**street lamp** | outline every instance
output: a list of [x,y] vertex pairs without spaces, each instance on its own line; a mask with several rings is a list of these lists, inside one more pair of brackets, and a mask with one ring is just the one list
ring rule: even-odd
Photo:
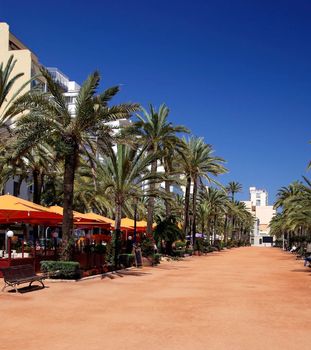
[[136,245],[137,235],[137,198],[135,198],[134,201],[134,238],[133,242],[134,240],[134,245]]
[[7,240],[8,245],[7,243],[8,255],[9,265],[10,267],[11,259],[11,239],[14,235],[14,232],[10,230],[6,233],[7,238],[8,242]]

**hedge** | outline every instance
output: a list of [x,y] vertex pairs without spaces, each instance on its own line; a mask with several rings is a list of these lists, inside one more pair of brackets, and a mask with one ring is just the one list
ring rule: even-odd
[[159,264],[161,260],[162,254],[157,253],[153,255],[153,263],[154,265]]
[[68,261],[41,261],[41,270],[43,273],[47,273],[47,274],[50,278],[61,279],[77,279],[81,278],[80,265],[78,262]]

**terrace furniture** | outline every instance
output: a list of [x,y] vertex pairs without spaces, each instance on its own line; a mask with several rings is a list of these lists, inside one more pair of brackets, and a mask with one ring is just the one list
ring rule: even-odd
[[305,259],[304,266],[307,266],[309,263],[309,267],[311,267],[311,256],[307,257],[305,257],[304,261]]
[[2,287],[2,292],[8,287],[12,287],[15,289],[16,293],[18,292],[17,285],[25,283],[29,283],[29,286],[31,286],[33,282],[37,281],[41,283],[43,289],[45,287],[43,281],[44,278],[45,280],[45,276],[42,276],[36,275],[35,271],[33,266],[29,264],[25,265],[22,265],[12,266],[0,269],[3,274],[5,284],[3,288]]

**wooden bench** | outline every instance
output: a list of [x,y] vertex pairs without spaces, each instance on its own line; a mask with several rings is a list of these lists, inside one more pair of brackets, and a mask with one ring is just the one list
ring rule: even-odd
[[29,286],[31,286],[33,282],[37,281],[41,283],[43,289],[45,287],[43,281],[44,278],[45,280],[45,276],[40,276],[35,274],[34,268],[32,265],[28,264],[29,265],[20,265],[3,268],[0,269],[3,274],[5,284],[3,288],[2,287],[2,292],[8,287],[12,287],[15,289],[16,293],[18,292],[17,285],[25,283],[29,283]]

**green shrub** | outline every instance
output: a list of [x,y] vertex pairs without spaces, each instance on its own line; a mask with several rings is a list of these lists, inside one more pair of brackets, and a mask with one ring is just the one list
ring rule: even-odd
[[194,246],[194,251],[204,252],[202,251],[204,251],[204,240],[201,238],[196,238]]
[[41,261],[41,270],[43,273],[47,273],[49,277],[59,279],[77,279],[81,278],[80,268],[80,264],[78,262],[68,261]]
[[185,249],[181,249],[179,250],[173,250],[173,256],[182,257],[184,257],[185,251]]
[[135,259],[134,254],[120,254],[119,257],[119,263],[125,267],[130,267],[134,265]]
[[161,260],[162,254],[156,253],[155,255],[154,253],[153,260],[153,264],[155,265],[159,264]]
[[154,254],[154,244],[153,240],[152,240],[148,237],[146,237],[143,241],[142,239],[141,246],[142,256],[147,257],[153,256]]
[[177,250],[184,249],[186,246],[186,241],[182,242],[184,241],[176,241],[175,244],[175,250]]
[[192,255],[193,253],[193,249],[191,248],[187,248],[185,252],[187,254]]

